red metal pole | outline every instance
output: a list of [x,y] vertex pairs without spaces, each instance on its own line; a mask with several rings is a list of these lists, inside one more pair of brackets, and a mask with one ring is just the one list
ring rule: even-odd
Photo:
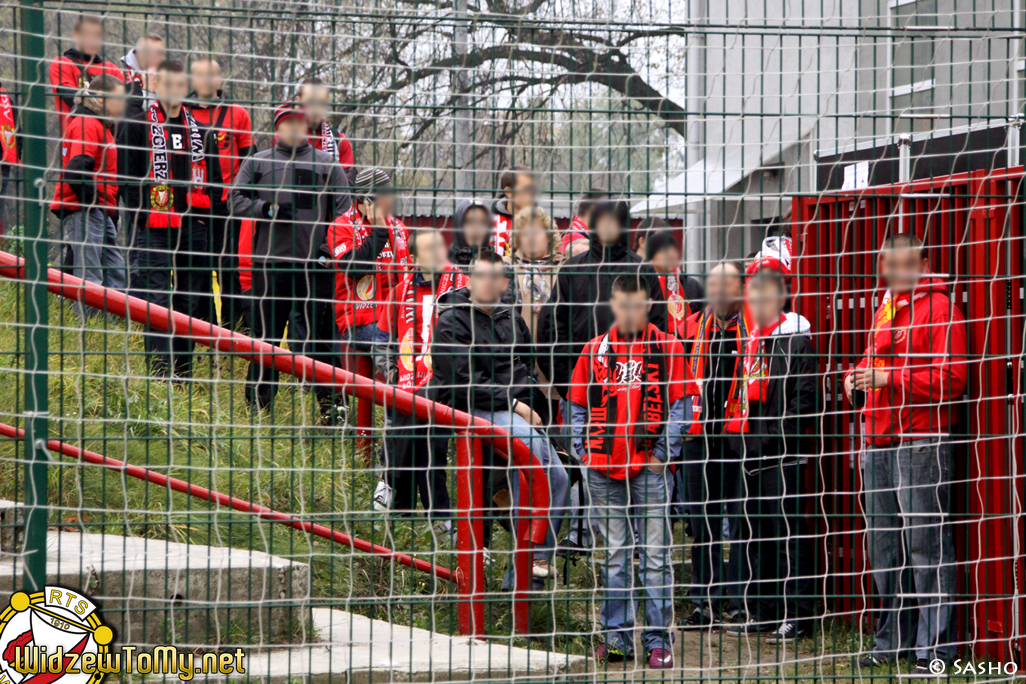
[[[48,440],[47,446],[49,450],[118,472],[180,492],[268,520],[289,526],[361,551],[387,557],[409,567],[452,581],[452,572],[448,569],[334,530],[321,525],[304,521],[292,515],[281,512],[161,474],[148,469],[133,465],[67,444],[57,440]],[[24,430],[0,423],[0,435],[15,439],[24,439]]]
[[[269,366],[303,380],[333,387],[355,396],[438,425],[466,429],[478,437],[489,439],[495,452],[504,455],[519,468],[529,468],[531,484],[531,516],[530,538],[540,544],[546,536],[545,512],[549,509],[549,491],[544,470],[525,443],[518,439],[511,439],[509,433],[486,421],[449,407],[309,358],[186,315],[62,273],[55,269],[48,269],[48,290],[52,293],[172,334],[186,337],[206,346]],[[0,250],[0,276],[24,280],[23,259]]]
[[483,487],[481,441],[468,431],[459,431],[456,440],[457,464],[457,506],[458,510],[457,533],[458,557],[457,583],[460,594],[465,598],[460,604],[458,614],[460,633],[469,636],[479,636],[485,633],[484,607],[485,583],[483,543]]
[[527,517],[530,506],[529,478],[521,472],[516,475],[520,479],[517,517],[517,533],[514,541],[515,587],[513,603],[514,632],[518,634],[530,634],[530,593],[533,588],[533,545],[527,532],[532,522]]
[[[372,447],[372,432],[374,413],[374,404],[370,400],[360,399],[358,404],[356,421],[357,429],[356,454],[358,458],[362,458],[364,462],[369,463],[371,459]],[[363,355],[355,356],[355,374],[369,378],[374,378],[374,368],[372,359]]]

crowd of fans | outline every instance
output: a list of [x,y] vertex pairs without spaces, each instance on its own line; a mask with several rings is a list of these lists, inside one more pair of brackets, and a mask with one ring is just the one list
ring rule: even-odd
[[[789,310],[790,240],[772,237],[746,262],[720,261],[701,280],[684,275],[678,237],[655,219],[632,227],[627,203],[596,187],[581,196],[573,223],[563,232],[539,204],[535,173],[519,166],[500,175],[498,199],[460,201],[446,229],[408,228],[395,216],[396,191],[386,169],[356,167],[350,141],[328,122],[330,88],[308,78],[274,111],[274,144],[258,152],[247,108],[222,100],[219,62],[203,56],[186,67],[170,59],[161,36],[146,34],[118,65],[100,59],[105,39],[101,20],[83,15],[73,30],[75,46],[51,64],[51,84],[62,133],[61,171],[50,209],[60,219],[66,269],[81,278],[199,318],[221,322],[275,344],[288,332],[290,348],[335,366],[343,354],[371,355],[382,380],[491,422],[525,443],[546,475],[551,503],[547,539],[537,547],[531,574],[540,587],[556,579],[555,557],[603,550],[600,657],[612,661],[634,658],[635,599],[644,601],[645,628],[640,641],[650,668],[672,667],[672,629],[722,629],[726,635],[787,643],[810,633],[821,593],[807,470],[818,452],[823,382],[808,320]],[[864,359],[844,377],[844,393],[863,418],[866,511],[871,565],[883,606],[874,648],[858,662],[871,669],[911,655],[921,671],[931,659],[953,660],[954,545],[947,519],[952,464],[946,403],[962,394],[967,378],[964,322],[943,281],[931,275],[923,244],[910,234],[894,234],[882,246],[879,271],[888,288],[870,330]],[[443,535],[452,530],[447,475],[450,428],[397,413],[387,419],[374,507],[401,515],[421,505]],[[190,339],[146,328],[145,346],[151,373],[178,382],[189,377],[194,353]],[[690,612],[675,620],[674,526],[680,522],[691,538]],[[496,510],[516,508],[519,475],[488,454],[485,503]],[[245,396],[253,411],[274,410],[278,371],[256,360],[250,367]],[[0,90],[0,137],[4,186],[18,161],[15,109]],[[338,424],[347,407],[331,388],[316,386],[324,424]],[[215,312],[214,277],[221,311]]]

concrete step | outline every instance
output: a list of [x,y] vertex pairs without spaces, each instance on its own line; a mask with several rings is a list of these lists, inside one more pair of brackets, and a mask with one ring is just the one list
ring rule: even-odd
[[[209,648],[230,644],[250,644],[261,646],[305,641],[309,628],[310,567],[261,552],[120,536],[52,530],[47,533],[47,583],[81,591],[100,603],[103,622],[114,630],[118,644],[172,644]],[[0,557],[0,605],[6,606],[12,593],[23,586],[23,557],[6,549]]]

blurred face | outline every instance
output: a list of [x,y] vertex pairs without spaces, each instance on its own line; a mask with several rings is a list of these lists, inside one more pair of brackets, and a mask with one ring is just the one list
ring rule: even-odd
[[103,48],[104,42],[104,31],[102,26],[98,23],[89,21],[84,21],[78,28],[73,31],[73,40],[78,51],[86,55],[95,56],[100,54]]
[[100,100],[103,105],[104,111],[104,116],[116,119],[123,117],[126,107],[125,90],[124,86],[119,86],[109,93],[104,93],[100,95]]
[[623,229],[615,216],[608,212],[600,215],[595,223],[594,230],[601,244],[606,245],[611,245],[615,243],[620,239]]
[[651,262],[654,269],[660,273],[671,273],[677,270],[681,261],[681,254],[679,249],[675,246],[668,246],[655,254]]
[[160,102],[166,106],[174,106],[181,105],[187,97],[189,85],[188,78],[184,73],[176,73],[165,70],[157,71],[155,87],[157,98]]
[[927,269],[927,262],[922,249],[910,247],[898,247],[891,249],[886,249],[881,254],[881,272],[884,280],[893,293],[899,294],[911,292],[918,284]]
[[519,173],[514,176],[514,188],[505,190],[506,197],[512,202],[514,215],[519,210],[532,206],[536,203],[537,195],[537,190],[535,181],[533,175],[527,174]]
[[778,321],[783,310],[785,294],[781,289],[778,282],[767,278],[751,278],[746,288],[746,301],[751,315],[755,323],[760,326],[768,326]]
[[367,198],[361,202],[361,208],[365,216],[369,215],[368,207],[373,204],[376,212],[385,216],[393,216],[394,196],[391,192],[383,192],[371,198]]
[[549,255],[550,249],[550,240],[549,235],[541,221],[530,221],[520,226],[517,237],[519,251],[524,258],[533,259],[540,259]]
[[473,263],[468,286],[470,290],[472,299],[475,303],[488,306],[493,306],[499,302],[501,296],[506,289],[508,284],[505,265],[501,263],[491,263],[478,260]]
[[416,255],[414,259],[415,264],[425,273],[437,273],[443,270],[447,261],[447,249],[444,239],[438,231],[421,229],[415,233],[416,249]]
[[307,119],[302,116],[289,116],[280,122],[276,131],[279,142],[287,146],[296,147],[307,141],[308,129]]
[[617,291],[612,294],[610,303],[615,324],[619,332],[628,335],[634,335],[643,332],[648,322],[648,315],[651,304],[645,291],[630,293]]
[[144,37],[137,41],[136,50],[137,59],[142,70],[153,70],[167,58],[167,53],[165,44],[161,41],[152,40]]
[[329,93],[328,87],[323,85],[310,85],[308,84],[301,87],[298,97],[298,100],[306,105],[307,112],[312,126],[319,125],[326,117],[330,106]]
[[487,210],[481,207],[476,207],[467,211],[464,217],[462,229],[463,235],[468,246],[475,247],[481,247],[486,243],[492,227],[491,224],[490,216]]
[[194,62],[191,67],[191,75],[192,89],[201,99],[213,98],[221,89],[223,82],[220,66],[214,61],[201,61],[199,62]]
[[718,264],[708,275],[706,285],[706,295],[715,315],[721,319],[726,319],[734,315],[740,308],[742,297],[742,279],[734,267],[728,264]]

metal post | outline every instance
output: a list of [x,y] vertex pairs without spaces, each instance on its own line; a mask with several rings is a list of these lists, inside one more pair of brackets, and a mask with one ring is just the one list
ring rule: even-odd
[[454,197],[458,199],[463,194],[470,196],[474,194],[473,172],[471,168],[473,158],[472,139],[472,113],[470,109],[470,75],[465,63],[468,52],[469,14],[467,8],[467,0],[455,0],[454,48],[455,64],[452,74],[454,93],[454,166],[455,170],[454,185]]
[[514,541],[515,546],[514,559],[515,584],[513,614],[514,618],[514,632],[518,634],[530,634],[530,599],[533,588],[532,566],[534,553],[531,537],[532,513],[534,512],[530,502],[530,482],[526,474],[522,471],[516,474],[520,481],[517,520]]
[[27,591],[42,591],[46,581],[46,545],[48,490],[47,486],[48,390],[48,327],[47,252],[45,210],[46,125],[45,102],[44,16],[42,0],[21,0],[20,9],[21,48],[20,67],[27,90],[22,101],[23,172],[22,201],[24,216],[25,294],[25,414],[26,418],[25,449],[27,461],[25,471],[25,551],[24,584]]
[[911,179],[911,136],[904,135],[899,137],[897,142],[899,154],[899,169],[898,178],[899,182],[909,182]]

